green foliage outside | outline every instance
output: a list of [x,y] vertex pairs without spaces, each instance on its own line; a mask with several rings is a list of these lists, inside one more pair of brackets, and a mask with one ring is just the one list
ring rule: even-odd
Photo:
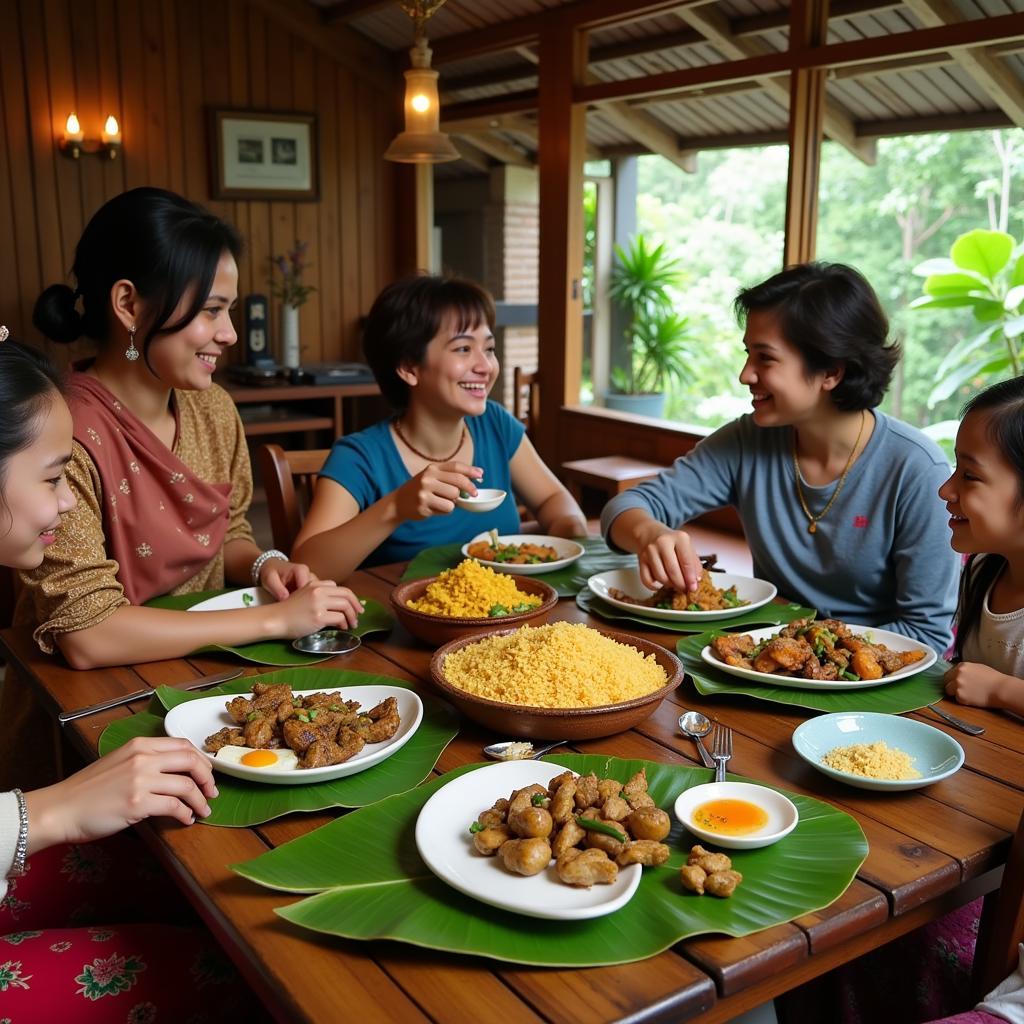
[[[928,405],[936,384],[951,367],[942,365],[955,345],[979,333],[970,307],[908,308],[921,294],[922,280],[913,271],[923,260],[946,256],[957,237],[976,228],[1006,232],[1020,238],[1024,232],[1024,205],[1015,202],[1024,190],[1024,131],[944,133],[879,140],[877,164],[868,167],[840,146],[828,141],[823,148],[818,241],[818,258],[849,263],[863,272],[876,289],[906,353],[883,408],[921,427],[956,419],[961,404],[984,381],[973,377],[952,388],[948,396]],[[689,318],[693,338],[688,345],[692,380],[669,391],[668,416],[682,422],[716,426],[749,408],[746,392],[735,380],[743,361],[741,335],[731,310],[736,291],[776,272],[782,264],[787,148],[777,147],[701,152],[696,175],[688,175],[659,157],[640,158],[637,230],[678,259],[686,284],[673,295],[676,311]]]

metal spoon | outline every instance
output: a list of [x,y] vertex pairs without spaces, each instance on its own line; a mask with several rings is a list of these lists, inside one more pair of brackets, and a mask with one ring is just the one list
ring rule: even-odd
[[[513,740],[499,742],[488,745],[483,748],[483,753],[490,758],[498,760],[505,760],[504,753],[513,743],[529,743],[529,741]],[[534,748],[533,752],[520,759],[537,759],[544,754],[559,746],[564,745],[567,741],[563,740],[551,743],[539,748]]]
[[687,711],[679,717],[678,722],[681,731],[695,741],[703,764],[709,768],[715,768],[715,763],[706,749],[701,738],[707,735],[711,731],[712,723],[706,716],[699,712],[693,711]]

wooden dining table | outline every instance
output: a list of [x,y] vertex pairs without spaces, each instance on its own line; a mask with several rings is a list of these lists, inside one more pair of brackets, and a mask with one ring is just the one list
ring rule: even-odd
[[[869,792],[829,780],[797,756],[791,744],[792,731],[813,712],[744,697],[700,697],[688,678],[650,717],[626,733],[571,745],[576,751],[690,766],[700,763],[692,743],[676,725],[682,707],[699,710],[734,729],[734,755],[729,769],[736,774],[830,802],[858,820],[870,844],[867,858],[845,893],[827,908],[738,939],[714,933],[688,939],[646,960],[618,966],[582,969],[528,967],[386,942],[342,940],[300,929],[276,916],[273,910],[303,898],[261,888],[228,868],[333,821],[339,812],[294,814],[248,829],[149,821],[136,827],[272,1014],[281,1021],[332,1022],[336,1020],[465,1022],[725,1021],[997,888],[1024,801],[1024,724],[1000,713],[958,706],[955,713],[987,730],[980,738],[950,731],[965,749],[966,765],[956,774],[927,788],[908,792]],[[33,685],[52,715],[155,684],[180,682],[238,665],[231,656],[202,656],[92,671],[77,671],[39,652],[26,633],[5,630],[1,638],[15,675],[6,685]],[[322,665],[391,675],[429,693],[429,650],[396,624],[389,634],[367,637],[360,650]],[[499,738],[466,721],[435,767],[436,775],[482,759],[481,746]],[[108,723],[146,708],[146,700],[69,723],[68,738],[85,757],[95,758],[98,738]],[[357,594],[386,603],[405,566],[393,565],[358,572],[351,582]],[[560,600],[550,619],[597,624],[570,599]],[[631,627],[627,631],[674,649],[679,634]],[[925,710],[911,716],[949,731]],[[249,673],[270,671],[253,665]]]

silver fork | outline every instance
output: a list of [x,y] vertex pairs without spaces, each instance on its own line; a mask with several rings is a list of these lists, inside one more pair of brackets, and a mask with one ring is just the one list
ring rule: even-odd
[[732,756],[733,750],[732,728],[716,723],[711,737],[712,747],[712,757],[716,765],[715,782],[725,782],[726,764]]

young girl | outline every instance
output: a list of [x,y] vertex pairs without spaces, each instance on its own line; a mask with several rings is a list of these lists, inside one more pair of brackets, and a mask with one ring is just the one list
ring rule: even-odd
[[[298,637],[328,625],[353,626],[361,607],[350,590],[316,578],[280,551],[259,552],[246,516],[253,485],[242,425],[230,397],[211,380],[220,359],[237,339],[229,314],[237,299],[239,238],[234,228],[181,197],[159,189],[139,188],[110,199],[90,220],[78,244],[72,272],[78,288],[53,284],[37,300],[33,321],[42,332],[57,342],[71,342],[83,334],[98,343],[96,359],[77,366],[68,383],[75,438],[66,474],[78,503],[38,569],[27,573],[16,621],[33,627],[38,645],[48,653],[57,647],[74,668],[88,668],[180,657],[210,643],[242,644],[272,637]],[[200,615],[143,606],[152,597],[221,588],[227,584],[262,584],[279,603]]]
[[751,390],[752,412],[712,433],[659,477],[615,497],[602,512],[602,529],[611,544],[638,554],[640,576],[651,589],[663,584],[690,591],[699,577],[700,565],[683,524],[704,512],[730,504],[738,509],[753,556],[754,576],[773,582],[782,594],[818,609],[819,615],[893,630],[922,641],[941,653],[950,645],[958,560],[946,548],[944,515],[932,495],[949,468],[939,448],[919,431],[877,410],[900,354],[888,339],[888,322],[869,283],[852,268],[834,264],[812,263],[789,268],[738,295],[735,307],[746,324],[744,343],[747,354],[739,379]]
[[1024,376],[995,384],[973,398],[965,408],[956,443],[956,470],[938,490],[948,509],[952,549],[969,556],[961,580],[954,664],[945,677],[946,692],[961,703],[983,707],[1001,708],[1024,715],[1024,479]]
[[[375,301],[364,328],[364,350],[383,394],[396,411],[395,417],[337,441],[321,472],[312,505],[297,540],[294,552],[320,574],[342,579],[360,565],[406,560],[428,546],[468,540],[486,528],[518,533],[517,497],[536,515],[543,533],[566,537],[586,535],[586,521],[577,504],[539,457],[520,422],[487,397],[499,373],[492,332],[496,312],[491,296],[476,283],[457,278],[419,275],[388,285]],[[502,506],[485,517],[456,507],[460,490],[475,494],[479,484],[509,492]]]
[[[210,813],[208,799],[218,795],[209,764],[188,741],[170,738],[136,739],[59,783],[23,794],[19,789],[0,794],[0,932],[4,944],[0,967],[0,999],[6,1020],[154,1020],[158,1008],[162,1019],[184,1019],[215,1004],[222,1013],[254,1009],[254,1001],[201,930],[153,924],[86,928],[81,925],[137,920],[163,898],[165,912],[181,902],[143,848],[128,835],[87,847],[78,845],[108,837],[145,818],[160,815],[188,824]],[[36,567],[61,530],[61,521],[76,505],[63,471],[71,456],[72,425],[54,370],[38,354],[9,340],[7,327],[0,327],[0,532],[0,564],[26,570]],[[207,987],[180,984],[191,969]]]

